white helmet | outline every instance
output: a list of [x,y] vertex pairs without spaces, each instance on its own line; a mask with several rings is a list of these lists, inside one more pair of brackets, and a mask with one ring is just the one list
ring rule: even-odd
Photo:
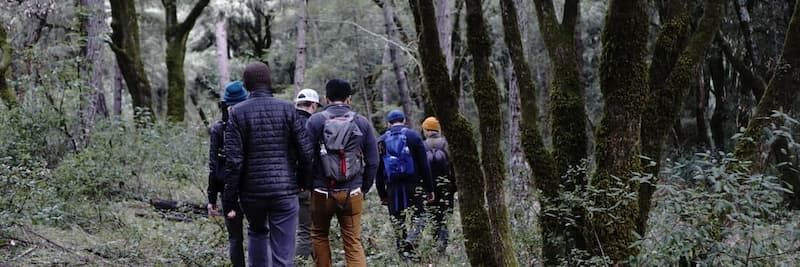
[[313,102],[319,104],[320,104],[319,99],[319,95],[315,90],[311,89],[303,89],[298,92],[298,93],[295,99],[295,103],[298,103],[306,101],[309,102]]

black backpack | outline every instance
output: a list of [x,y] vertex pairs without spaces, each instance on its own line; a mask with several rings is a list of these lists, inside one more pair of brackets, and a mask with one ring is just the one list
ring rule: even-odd
[[431,173],[433,178],[440,177],[447,177],[450,173],[450,165],[449,158],[445,150],[447,142],[443,139],[438,146],[434,145],[431,145],[428,147],[426,152],[428,161],[430,165]]

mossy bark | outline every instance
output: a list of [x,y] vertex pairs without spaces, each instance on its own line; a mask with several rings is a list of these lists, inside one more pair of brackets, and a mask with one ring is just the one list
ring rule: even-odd
[[[112,18],[111,25],[112,30],[111,37],[111,47],[116,57],[118,65],[131,96],[133,106],[140,109],[152,111],[153,107],[152,98],[152,89],[145,71],[141,57],[139,28],[135,3],[127,0],[110,0]],[[151,113],[150,118],[154,118]]]
[[[571,180],[559,181],[570,167],[579,165],[582,159],[587,157],[587,142],[586,125],[587,117],[585,109],[584,90],[580,77],[579,57],[575,40],[575,26],[577,22],[579,9],[579,0],[565,0],[561,24],[557,20],[552,0],[534,0],[539,25],[550,60],[553,75],[550,96],[550,116],[552,120],[551,134],[553,143],[552,160],[546,159],[556,165],[544,169],[552,168],[554,172],[548,175],[555,181],[542,181],[540,190],[545,194],[542,202],[543,208],[562,206],[557,199],[561,191],[572,191],[586,185],[586,177],[578,176]],[[558,218],[546,216],[542,219],[543,234],[546,239],[542,252],[546,257],[546,265],[558,264],[558,257],[566,257],[572,248],[585,249],[586,245],[580,225],[584,224],[581,210],[574,209],[572,212],[577,224],[569,225]],[[537,153],[537,157],[549,157],[545,154],[526,150],[526,156],[531,157],[530,153]],[[524,104],[525,108],[532,109],[536,106],[533,101],[530,105]],[[537,147],[541,140],[525,140],[525,142],[535,142]],[[527,115],[523,114],[523,120],[527,122]],[[526,129],[529,133],[533,135],[533,129]],[[530,125],[534,121],[530,121],[524,125]],[[534,92],[528,97],[535,97]],[[546,150],[542,147],[533,149]],[[524,146],[535,146],[531,143]],[[527,96],[523,93],[523,99]],[[535,165],[534,169],[541,165]]]
[[505,201],[505,187],[506,173],[505,162],[498,130],[502,128],[499,90],[493,72],[489,71],[492,67],[490,62],[491,44],[486,22],[483,16],[482,0],[466,0],[467,41],[468,50],[472,57],[473,68],[472,73],[474,96],[479,113],[481,140],[481,160],[485,175],[487,204],[492,234],[492,243],[495,248],[496,266],[519,266],[514,252],[508,217],[508,213]]
[[650,92],[646,101],[641,128],[642,154],[656,162],[655,166],[646,170],[655,176],[650,182],[641,184],[639,191],[639,201],[640,219],[637,228],[640,235],[645,232],[652,196],[659,171],[661,158],[668,133],[674,121],[677,120],[683,105],[683,100],[687,94],[689,89],[695,85],[696,68],[704,59],[706,50],[710,47],[722,21],[724,4],[722,0],[706,0],[704,13],[695,32],[684,49],[682,44],[689,29],[691,20],[688,11],[684,9],[667,24],[659,37],[654,56],[653,62],[650,68]]
[[186,112],[185,97],[185,82],[184,65],[186,49],[186,43],[190,32],[203,10],[211,0],[199,0],[194,6],[183,22],[178,22],[177,11],[177,0],[161,0],[165,10],[165,37],[167,42],[165,59],[167,68],[168,89],[167,98],[167,116],[170,121],[176,122],[183,121]]
[[[783,52],[775,70],[775,73],[757,107],[742,138],[740,138],[735,151],[735,156],[741,161],[754,161],[756,168],[763,168],[763,159],[759,156],[762,151],[760,145],[765,142],[765,134],[771,123],[782,123],[778,120],[764,119],[770,117],[773,110],[778,110],[788,114],[798,109],[793,104],[800,95],[800,88],[796,85],[800,84],[800,0],[795,5],[792,17],[786,35]],[[787,196],[794,199],[798,194],[794,193]],[[794,181],[785,181],[791,184]]]
[[[542,193],[541,208],[545,210],[554,206],[553,202],[559,195],[559,177],[556,173],[554,160],[551,154],[544,145],[538,124],[538,108],[536,100],[535,84],[531,74],[530,68],[525,59],[517,13],[517,8],[513,0],[501,0],[501,5],[504,35],[504,40],[509,51],[513,67],[517,76],[516,80],[520,91],[522,114],[522,121],[520,125],[522,136],[522,141],[524,153],[533,173],[531,180],[537,190]],[[540,220],[542,245],[542,252],[545,266],[554,266],[559,264],[560,258],[567,256],[564,244],[557,236],[563,236],[563,228],[558,219],[551,216],[543,215]]]
[[616,264],[623,264],[629,257],[637,255],[639,249],[631,245],[637,240],[635,232],[640,214],[638,203],[625,196],[638,193],[639,183],[630,178],[634,172],[641,171],[640,155],[640,121],[648,89],[646,60],[648,31],[647,1],[642,0],[636,1],[611,0],[602,34],[603,48],[600,66],[600,80],[605,107],[597,133],[596,158],[597,167],[590,182],[592,189],[588,193],[588,198],[593,207],[601,210],[588,214],[587,237],[591,239],[592,254],[607,256]]
[[18,106],[18,103],[12,90],[8,85],[6,78],[7,76],[8,70],[11,64],[11,60],[13,52],[12,48],[8,42],[7,38],[8,36],[5,26],[0,26],[0,97],[9,109]]
[[489,221],[485,205],[485,186],[476,143],[472,135],[472,126],[469,122],[458,110],[458,92],[453,86],[448,73],[444,57],[439,46],[435,12],[432,1],[409,0],[419,34],[419,52],[421,57],[425,86],[429,91],[434,103],[434,108],[442,125],[443,131],[447,133],[456,174],[456,182],[459,189],[459,205],[467,255],[472,266],[496,266],[495,248],[492,246]]

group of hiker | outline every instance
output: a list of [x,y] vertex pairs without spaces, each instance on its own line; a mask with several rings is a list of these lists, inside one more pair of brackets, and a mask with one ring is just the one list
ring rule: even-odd
[[[397,110],[389,111],[386,117],[388,128],[383,135],[377,137],[371,121],[351,109],[352,88],[348,82],[338,79],[329,80],[325,86],[325,105],[316,90],[304,89],[298,92],[293,103],[273,97],[270,70],[265,63],[255,62],[247,65],[240,81],[228,82],[222,96],[223,118],[210,129],[210,141],[208,195],[208,211],[210,216],[224,216],[229,239],[229,256],[233,266],[245,266],[243,220],[247,218],[248,256],[250,266],[293,266],[296,256],[314,259],[315,266],[332,266],[330,231],[332,218],[336,217],[339,225],[347,266],[366,266],[366,256],[361,240],[361,221],[365,196],[375,184],[382,204],[387,206],[399,255],[405,260],[419,260],[415,247],[425,225],[424,212],[430,212],[438,252],[444,254],[449,234],[446,226],[447,215],[452,213],[455,184],[446,141],[436,118],[428,117],[422,124],[422,134],[406,126],[406,115]],[[221,193],[221,214],[217,201]]]

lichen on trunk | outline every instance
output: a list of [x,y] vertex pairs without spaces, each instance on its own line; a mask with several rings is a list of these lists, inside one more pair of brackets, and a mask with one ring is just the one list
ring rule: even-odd
[[588,195],[589,202],[596,211],[588,214],[587,237],[591,242],[593,255],[607,256],[617,265],[638,253],[638,248],[631,245],[637,240],[634,232],[638,222],[639,212],[638,203],[629,197],[638,193],[639,183],[630,178],[634,172],[641,171],[641,165],[639,157],[640,147],[640,121],[648,88],[646,63],[648,31],[647,1],[633,1],[611,0],[602,34],[603,48],[600,66],[601,86],[605,107],[597,133],[596,157],[597,165],[591,180]]
[[170,121],[176,122],[183,121],[186,112],[185,101],[185,82],[184,65],[186,50],[186,43],[190,32],[203,10],[211,0],[201,0],[194,5],[192,9],[183,22],[179,22],[177,16],[177,0],[161,0],[165,10],[165,37],[167,42],[166,49],[166,60],[168,85],[167,100],[167,116]]
[[492,67],[490,62],[491,42],[483,15],[482,0],[466,0],[467,41],[473,64],[472,73],[474,96],[479,113],[481,140],[481,160],[485,175],[487,202],[492,234],[492,243],[496,250],[495,254],[497,262],[496,266],[518,266],[514,252],[508,219],[508,213],[505,201],[505,189],[504,184],[506,177],[504,156],[502,150],[499,132],[502,128],[499,90],[493,72],[489,71]]
[[7,32],[4,26],[0,26],[0,97],[9,109],[18,106],[18,103],[12,90],[8,85],[8,83],[6,79],[9,68],[11,64],[11,58],[13,53],[12,48],[9,44],[7,38],[8,37]]
[[422,64],[425,86],[434,101],[434,107],[441,123],[443,132],[447,133],[456,173],[456,180],[459,190],[459,206],[463,230],[465,239],[464,243],[471,266],[496,266],[495,248],[492,246],[488,216],[485,207],[485,186],[476,143],[472,135],[472,126],[469,122],[458,110],[458,93],[450,80],[445,61],[438,42],[438,30],[436,26],[434,5],[431,1],[409,0],[409,5],[414,13],[415,23],[419,33],[419,50],[422,60]]

